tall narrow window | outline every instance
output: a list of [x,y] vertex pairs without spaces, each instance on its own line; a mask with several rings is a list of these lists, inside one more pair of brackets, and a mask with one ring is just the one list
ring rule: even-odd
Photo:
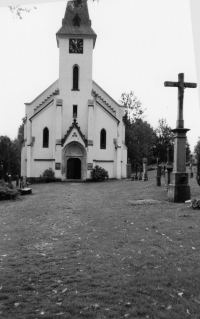
[[77,118],[77,105],[73,105],[73,118]]
[[73,90],[78,90],[79,88],[78,86],[79,82],[78,84],[79,80],[79,69],[77,65],[76,64],[73,68]]
[[49,131],[47,127],[45,127],[43,131],[43,148],[48,148],[49,146]]
[[106,130],[104,129],[102,129],[100,133],[100,149],[106,149]]

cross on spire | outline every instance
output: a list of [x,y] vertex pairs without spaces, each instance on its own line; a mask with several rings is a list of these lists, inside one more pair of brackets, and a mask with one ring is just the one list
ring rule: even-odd
[[165,87],[178,87],[178,113],[176,125],[176,128],[184,128],[183,111],[184,88],[196,88],[197,86],[197,84],[196,83],[192,83],[184,82],[184,73],[180,73],[179,75],[178,73],[178,82],[172,82],[168,81],[164,82]]

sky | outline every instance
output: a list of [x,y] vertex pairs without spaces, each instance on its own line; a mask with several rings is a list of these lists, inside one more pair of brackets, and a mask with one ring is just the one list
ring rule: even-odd
[[[190,0],[102,0],[96,1],[88,0],[89,12],[93,30],[97,33],[97,39],[93,54],[93,79],[112,97],[119,103],[122,93],[133,91],[142,104],[146,116],[145,120],[149,122],[153,128],[157,128],[159,119],[165,118],[169,126],[174,129],[176,125],[178,99],[178,88],[164,87],[164,81],[178,81],[178,73],[185,73],[185,82],[192,82],[197,83],[197,79],[190,7]],[[55,35],[61,26],[65,11],[67,1],[44,2],[36,0],[30,6],[31,0],[24,0],[20,2],[33,10],[23,15],[23,19],[18,19],[9,11],[4,2],[0,0],[0,18],[0,82],[1,92],[0,115],[0,135],[6,135],[13,139],[17,137],[18,128],[22,122],[25,112],[24,103],[30,102],[54,82],[58,79],[59,63],[59,51]],[[185,128],[191,129],[187,134],[192,152],[200,134],[200,111],[198,93],[198,89],[192,89],[186,88],[184,99],[184,114]],[[14,0],[6,0],[6,5],[14,4]]]

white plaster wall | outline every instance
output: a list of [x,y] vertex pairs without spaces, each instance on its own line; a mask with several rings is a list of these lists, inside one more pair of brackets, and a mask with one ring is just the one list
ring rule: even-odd
[[24,146],[23,148],[22,146],[21,155],[21,176],[26,176],[26,146]]
[[26,167],[27,151],[27,140],[26,142],[27,138],[27,120],[24,125],[24,141],[25,139],[24,145],[21,150],[21,173],[20,171],[21,176],[26,176]]
[[[111,163],[101,162],[94,162],[94,166],[98,165],[108,170],[109,176],[111,178],[116,177],[114,173],[115,171],[114,166],[116,166],[116,153],[115,146],[112,139],[117,138],[117,121],[110,116],[107,112],[103,110],[100,106],[96,105],[95,108],[95,116],[94,141],[94,152],[93,159],[100,160],[111,160],[115,161]],[[100,149],[100,133],[103,128],[106,130],[106,149]]]
[[123,149],[121,150],[123,150],[122,157],[122,178],[127,178],[126,170],[127,158],[127,147],[124,145],[122,145]]
[[51,168],[55,173],[55,161],[47,161],[49,162],[45,161],[43,162],[41,161],[34,161],[34,169],[32,173],[32,176],[30,177],[38,177],[43,174],[43,173],[45,170]]
[[[35,141],[33,146],[32,147],[32,165],[33,165],[31,173],[31,177],[37,177],[44,172],[44,170],[49,168],[50,166],[55,172],[55,162],[46,162],[34,161],[34,159],[54,159],[55,151],[55,116],[56,112],[55,111],[55,106],[53,102],[52,104],[48,106],[45,110],[40,112],[36,117],[32,119],[32,136],[35,137]],[[43,130],[46,126],[49,130],[49,147],[47,148],[43,148]]]
[[[88,109],[88,99],[92,99],[91,93],[92,89],[92,63],[93,43],[93,39],[84,39],[84,54],[69,54],[69,39],[59,39],[60,56],[59,75],[59,83],[60,95],[63,100],[63,114],[62,135],[64,136],[66,132],[71,125],[73,121],[73,105],[78,105],[78,114],[77,121],[80,127],[83,134],[87,137],[87,123],[88,119],[87,115]],[[79,91],[72,91],[73,77],[73,67],[75,64],[79,66]]]
[[31,123],[29,120],[34,114],[35,113],[34,109],[38,106],[57,89],[58,89],[58,84],[59,84],[58,80],[57,80],[43,92],[38,96],[30,103],[25,103],[25,112],[27,116],[27,139],[28,145],[31,140]]
[[[105,160],[113,160],[115,156],[115,147],[113,141],[114,138],[117,138],[117,121],[114,119],[105,111],[99,106],[96,105],[96,109],[95,113],[96,119],[95,119],[94,140],[94,159]],[[106,131],[106,149],[100,149],[100,131],[104,128]]]

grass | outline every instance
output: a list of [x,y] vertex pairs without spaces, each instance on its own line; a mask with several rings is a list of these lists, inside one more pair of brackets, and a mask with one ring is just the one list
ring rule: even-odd
[[[108,318],[150,318],[155,319],[200,318],[200,238],[199,234],[200,222],[200,211],[191,209],[184,204],[173,204],[168,202],[163,177],[161,187],[156,186],[155,171],[150,171],[148,181],[116,181],[101,183],[58,183],[33,185],[33,195],[25,196],[20,200],[0,202],[0,318],[89,318],[101,319]],[[194,177],[190,182],[192,197],[200,198],[199,188]],[[159,200],[161,203],[134,205],[132,200],[151,199]]]

